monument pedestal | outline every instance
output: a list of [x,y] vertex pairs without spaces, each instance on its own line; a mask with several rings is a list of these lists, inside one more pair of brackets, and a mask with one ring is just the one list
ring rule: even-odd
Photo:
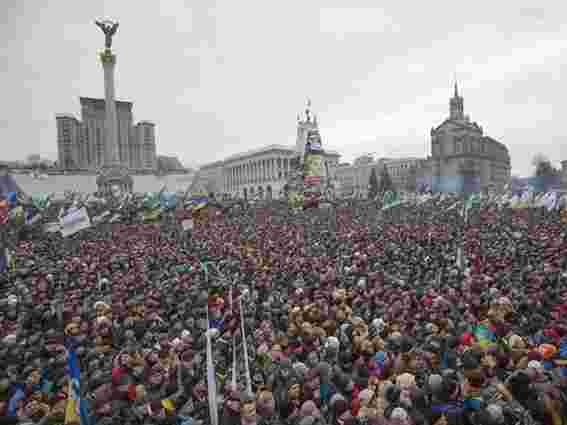
[[133,179],[129,174],[127,168],[116,165],[114,166],[109,166],[103,167],[100,171],[96,181],[99,193],[105,196],[107,195],[111,195],[114,187],[118,187],[124,193],[133,193]]

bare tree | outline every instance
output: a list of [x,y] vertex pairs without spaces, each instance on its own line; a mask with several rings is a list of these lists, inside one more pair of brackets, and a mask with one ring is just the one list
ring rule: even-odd
[[408,177],[407,175],[406,190],[409,192],[415,192],[417,189],[417,168],[416,166],[412,166],[409,170]]
[[534,184],[536,191],[546,192],[553,186],[558,183],[561,174],[559,170],[554,167],[549,159],[545,155],[538,153],[532,158],[532,164],[534,167]]

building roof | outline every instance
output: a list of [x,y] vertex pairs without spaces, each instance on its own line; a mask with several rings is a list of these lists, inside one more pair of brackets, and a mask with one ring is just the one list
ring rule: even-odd
[[[218,160],[210,163],[204,164],[198,168],[201,169],[207,169],[212,168],[216,166],[221,166],[227,163],[241,159],[251,156],[266,153],[273,151],[287,151],[290,153],[296,153],[296,149],[295,146],[284,145],[274,144],[263,147],[231,155],[222,160]],[[324,150],[323,154],[329,156],[340,156],[339,152],[332,150]]]
[[433,129],[434,132],[436,132],[441,128],[447,124],[450,123],[462,128],[473,129],[480,131],[482,131],[481,127],[475,122],[459,120],[456,120],[452,118],[448,118],[443,121],[443,122]]
[[73,114],[67,113],[60,113],[56,114],[56,119],[70,119],[77,120],[77,119]]
[[508,149],[506,145],[488,136],[484,136],[483,139],[484,141],[498,146],[506,150],[507,153],[508,151]]
[[[105,99],[101,98],[79,97],[80,103],[83,106],[90,104],[105,104]],[[115,100],[117,106],[122,107],[126,107],[130,109],[132,108],[133,104],[132,102],[128,101]]]
[[295,152],[295,147],[291,146],[273,144],[261,148],[255,149],[240,153],[232,155],[224,159],[224,162],[231,161],[245,157],[259,154],[269,152],[275,150],[287,150]]

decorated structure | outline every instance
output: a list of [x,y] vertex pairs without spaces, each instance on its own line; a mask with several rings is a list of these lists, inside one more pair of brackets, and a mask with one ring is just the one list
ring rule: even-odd
[[257,149],[233,155],[223,160],[213,162],[200,167],[195,176],[191,190],[204,190],[208,194],[214,193],[217,199],[227,198],[252,199],[276,199],[284,195],[286,188],[297,183],[301,183],[303,192],[304,177],[303,172],[307,149],[312,157],[308,159],[309,169],[312,175],[308,180],[317,181],[325,187],[332,186],[335,172],[338,166],[340,157],[338,152],[320,149],[318,159],[315,154],[317,146],[321,147],[317,118],[312,114],[309,102],[304,117],[298,116],[297,123],[297,136],[295,146],[273,144]]
[[326,160],[326,155],[323,147],[318,125],[317,116],[311,112],[311,102],[308,101],[304,116],[298,116],[297,123],[296,157],[293,162],[294,169],[290,175],[286,186],[288,198],[291,203],[299,205],[303,202],[306,206],[316,206],[321,196],[328,197],[332,191],[333,187],[332,175],[329,169],[329,164]]

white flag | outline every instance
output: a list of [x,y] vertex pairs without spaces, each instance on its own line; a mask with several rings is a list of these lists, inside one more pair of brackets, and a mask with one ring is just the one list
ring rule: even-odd
[[66,237],[74,234],[82,230],[90,227],[91,225],[90,219],[87,210],[83,207],[82,209],[76,210],[71,211],[61,218],[61,233],[63,237]]

